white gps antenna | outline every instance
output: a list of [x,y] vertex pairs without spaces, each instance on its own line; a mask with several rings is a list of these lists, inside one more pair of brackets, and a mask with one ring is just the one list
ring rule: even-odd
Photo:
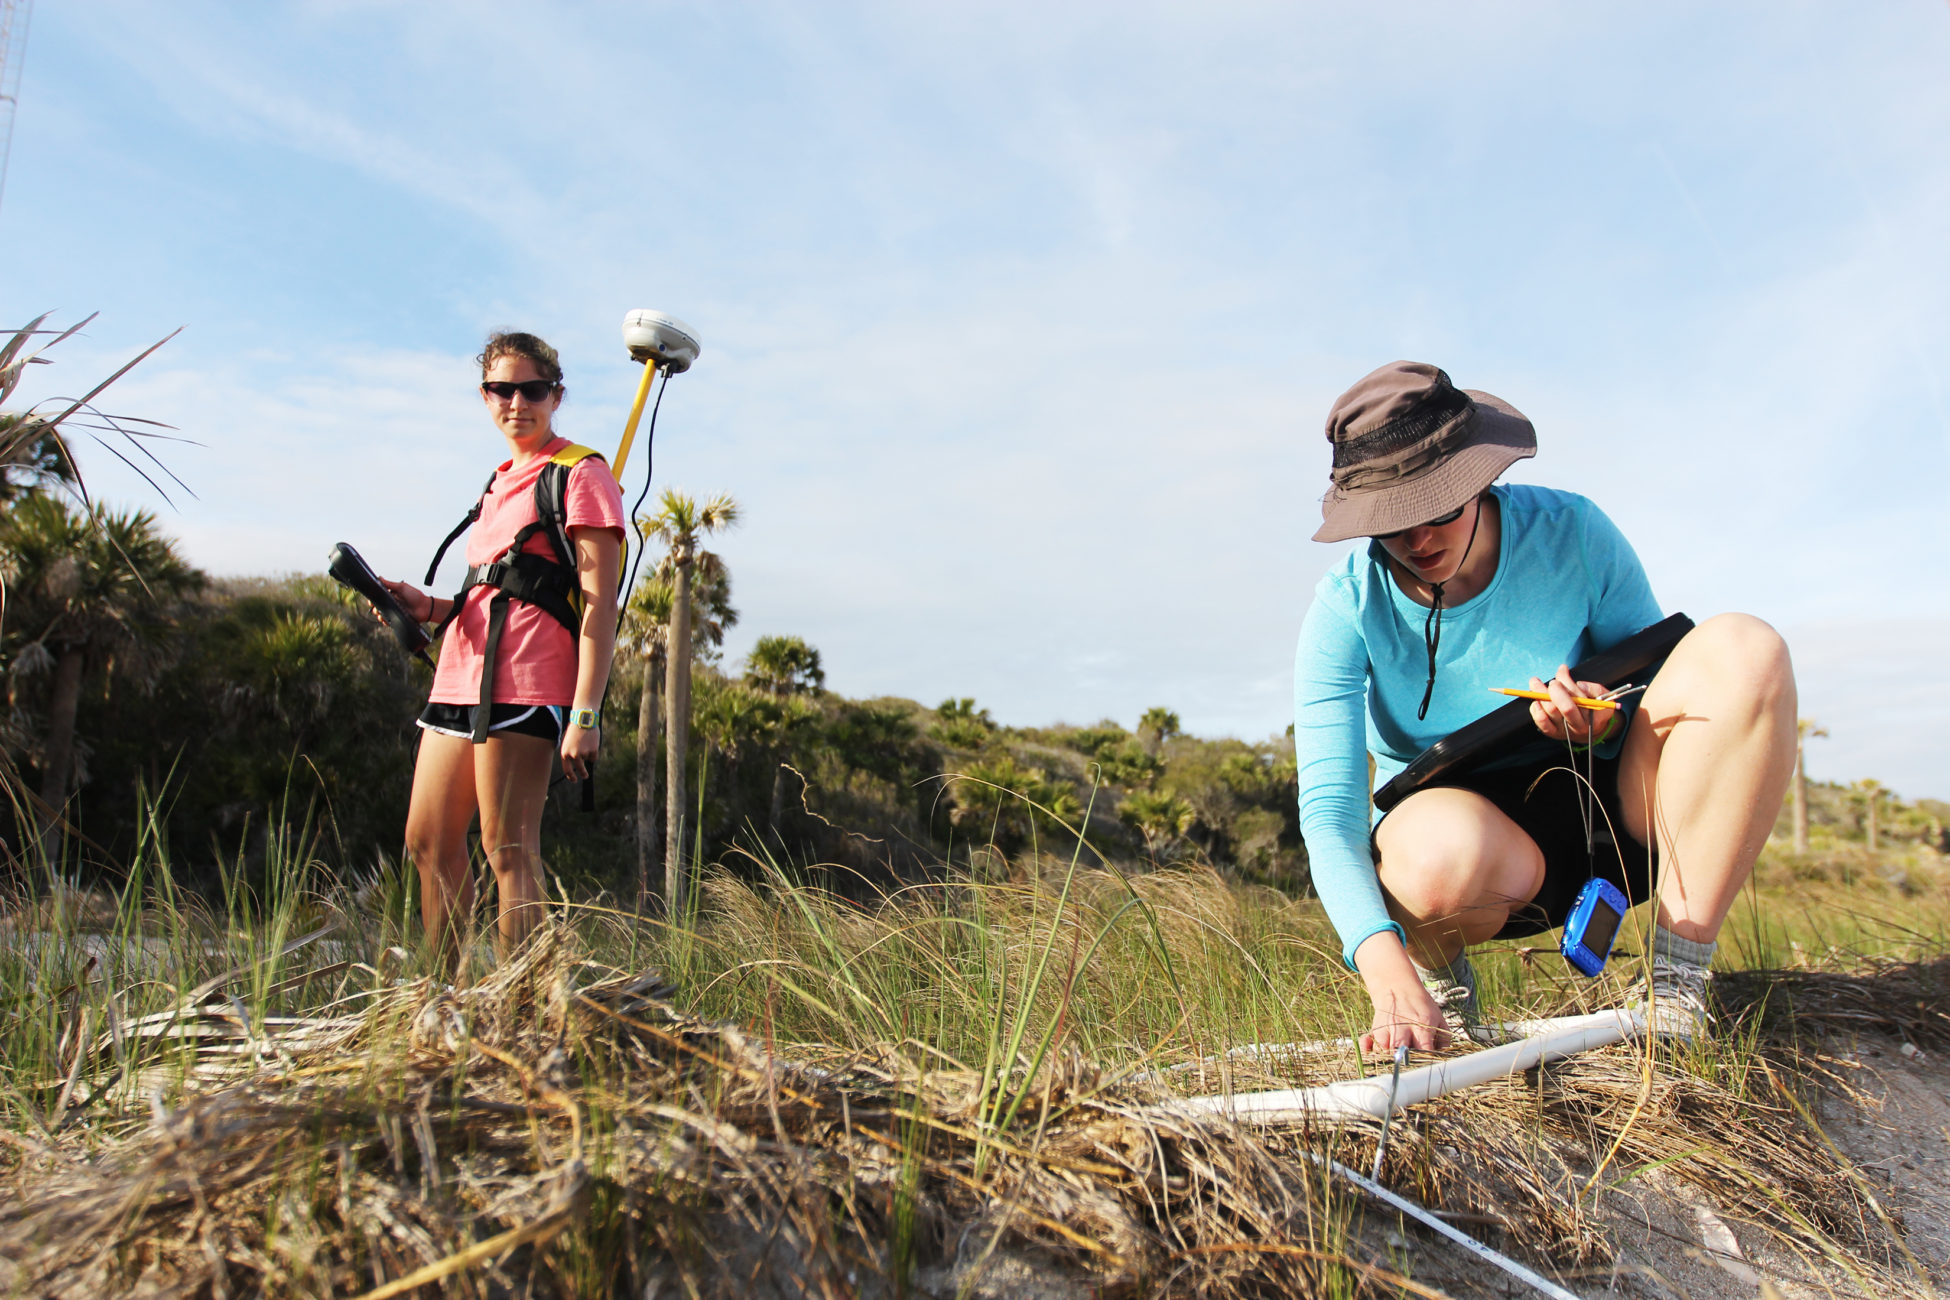
[[632,359],[643,364],[644,369],[622,440],[612,466],[613,473],[620,479],[656,374],[661,367],[667,376],[684,373],[699,356],[701,348],[694,331],[680,320],[666,313],[649,309],[638,309],[627,312],[622,325],[623,340]]

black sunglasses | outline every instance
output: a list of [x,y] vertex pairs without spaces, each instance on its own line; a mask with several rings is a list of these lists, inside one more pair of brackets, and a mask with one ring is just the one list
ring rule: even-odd
[[[1438,518],[1430,520],[1414,527],[1438,527],[1445,526],[1458,520],[1467,508],[1468,502]],[[1378,539],[1391,540],[1404,535],[1410,528],[1375,535]]]
[[480,386],[484,393],[505,402],[511,401],[517,392],[529,403],[540,403],[558,388],[556,381],[540,380],[522,382],[494,381],[483,382]]

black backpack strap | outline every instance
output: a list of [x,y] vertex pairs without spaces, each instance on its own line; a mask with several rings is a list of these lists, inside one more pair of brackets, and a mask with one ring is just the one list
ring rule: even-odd
[[440,564],[451,545],[479,519],[486,495],[492,490],[496,475],[491,473],[480,496],[462,520],[438,546],[422,583],[429,585],[433,582]]
[[[573,465],[597,452],[572,444],[558,452],[537,478],[535,493],[538,519],[519,530],[507,550],[493,563],[469,567],[447,615],[433,633],[438,637],[457,615],[474,587],[489,586],[496,590],[489,603],[487,635],[484,643],[480,701],[472,710],[470,737],[476,745],[487,741],[494,694],[495,665],[511,602],[517,600],[536,606],[561,623],[573,635],[580,636],[582,604],[574,551],[566,530],[566,484]],[[479,502],[439,548],[426,578],[429,585],[448,547],[479,518],[481,506],[494,481],[492,474]],[[545,534],[554,557],[526,552],[523,546],[538,533]],[[593,803],[593,783],[585,783],[585,807]]]
[[543,556],[518,550],[525,538],[518,537],[514,548],[493,564],[469,568],[466,582],[456,600],[456,609],[474,586],[489,586],[496,589],[488,607],[488,625],[483,654],[480,702],[472,714],[471,739],[478,744],[487,740],[498,653],[511,602],[517,600],[536,606],[576,634],[580,621],[567,593],[573,584],[560,566]]
[[472,711],[470,737],[473,744],[484,744],[488,738],[493,696],[496,659],[511,599],[507,589],[497,591],[489,604],[489,618],[482,669],[480,702]]
[[543,469],[537,480],[536,495],[538,522],[546,532],[550,543],[560,563],[570,572],[574,572],[576,563],[574,550],[566,531],[566,485],[571,466],[555,460]]
[[486,565],[474,566],[468,569],[463,593],[475,586],[492,586],[513,599],[536,605],[573,633],[579,632],[580,621],[572,599],[573,584],[559,566],[544,556],[519,551]]

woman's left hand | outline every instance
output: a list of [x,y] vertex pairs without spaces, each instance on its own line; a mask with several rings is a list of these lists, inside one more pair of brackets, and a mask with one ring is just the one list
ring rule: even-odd
[[1615,714],[1609,710],[1590,710],[1576,704],[1575,697],[1598,698],[1606,694],[1609,688],[1599,683],[1574,681],[1567,666],[1561,664],[1556,676],[1547,683],[1534,676],[1529,682],[1530,689],[1549,691],[1550,700],[1532,702],[1530,710],[1533,721],[1543,735],[1553,740],[1566,740],[1575,745],[1590,744],[1594,737],[1604,736],[1612,725]]
[[574,780],[585,780],[593,773],[594,761],[599,748],[599,732],[595,729],[586,729],[571,722],[565,731],[560,749],[563,772],[567,778]]

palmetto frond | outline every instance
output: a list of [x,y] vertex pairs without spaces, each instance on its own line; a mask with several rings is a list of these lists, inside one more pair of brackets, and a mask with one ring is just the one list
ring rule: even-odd
[[1118,818],[1142,834],[1148,850],[1154,854],[1186,833],[1195,821],[1197,814],[1191,804],[1179,797],[1164,792],[1136,791],[1119,803],[1117,810]]
[[734,527],[740,517],[740,507],[730,495],[721,493],[711,496],[700,506],[696,499],[673,488],[666,488],[659,494],[657,511],[638,520],[648,533],[674,550],[681,546],[694,546],[699,538]]
[[[0,474],[11,482],[21,477],[18,467],[27,466],[30,484],[66,483],[84,503],[90,502],[65,440],[69,429],[87,429],[104,450],[126,463],[168,500],[168,493],[151,472],[185,486],[144,444],[168,426],[152,421],[109,415],[93,406],[94,398],[181,331],[171,331],[78,398],[50,398],[24,411],[0,412]],[[94,314],[61,332],[44,327],[49,314],[41,315],[0,344],[0,406],[8,402],[22,382],[29,366],[48,364],[46,352],[95,320]]]
[[[674,602],[676,567],[668,556],[661,558],[655,569],[640,580],[628,598],[619,632],[620,640],[645,655],[658,656],[667,649],[668,630]],[[730,575],[719,554],[702,549],[693,556],[691,590],[694,648],[713,650],[722,644],[726,631],[737,624],[740,614],[731,604]]]
[[0,519],[0,566],[9,590],[6,630],[9,634],[58,646],[73,645],[111,653],[140,646],[157,630],[156,613],[162,604],[202,587],[206,578],[178,555],[172,543],[156,531],[154,517],[145,511],[75,510],[46,494],[30,493]]
[[759,638],[746,660],[746,676],[754,685],[775,695],[784,696],[803,691],[817,692],[822,689],[825,677],[819,652],[800,637],[772,635]]

